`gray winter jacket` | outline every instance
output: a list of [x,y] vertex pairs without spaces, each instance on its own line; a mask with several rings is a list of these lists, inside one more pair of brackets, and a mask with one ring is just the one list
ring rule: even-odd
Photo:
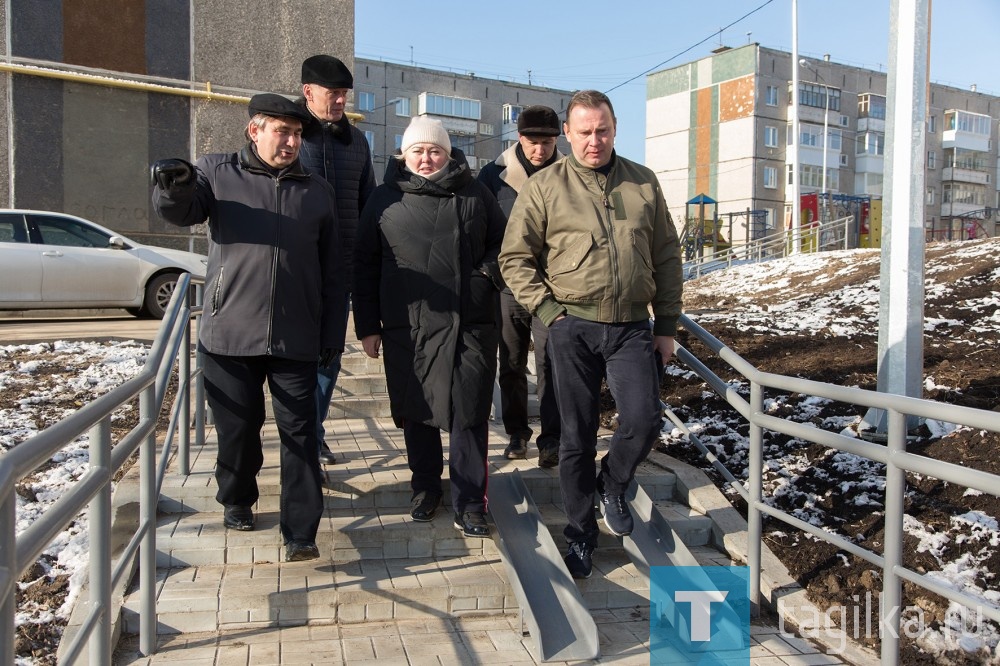
[[322,348],[344,349],[346,293],[333,190],[321,177],[306,173],[298,161],[275,176],[247,144],[239,153],[206,155],[197,160],[195,183],[169,192],[154,187],[153,203],[159,217],[176,226],[190,226],[208,220],[210,241],[204,312],[199,328],[199,341],[207,352],[230,356],[272,355],[295,360],[315,361]]

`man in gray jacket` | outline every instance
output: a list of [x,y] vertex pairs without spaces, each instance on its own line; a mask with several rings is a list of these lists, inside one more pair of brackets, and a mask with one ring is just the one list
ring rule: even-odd
[[153,164],[153,202],[159,217],[174,225],[189,226],[208,220],[210,238],[204,311],[199,328],[199,349],[204,355],[204,381],[218,436],[217,501],[224,505],[224,526],[238,530],[253,530],[255,522],[252,506],[259,498],[256,476],[264,462],[260,434],[265,418],[263,382],[268,381],[281,444],[281,530],[286,546],[286,562],[319,558],[315,538],[324,509],[319,465],[314,396],[318,358],[330,358],[343,350],[346,324],[346,300],[333,189],[326,181],[305,171],[298,160],[303,126],[312,120],[302,107],[279,95],[260,94],[249,100],[248,144],[237,153],[204,155],[193,165],[180,159],[162,160]]

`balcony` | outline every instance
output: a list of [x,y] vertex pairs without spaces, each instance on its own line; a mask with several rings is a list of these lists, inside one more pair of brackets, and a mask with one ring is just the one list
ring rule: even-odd
[[871,117],[860,117],[857,122],[857,129],[858,133],[872,131],[885,134],[886,128],[886,122],[884,119]]
[[941,217],[956,217],[963,216],[974,211],[980,211],[985,207],[980,203],[965,203],[950,202],[941,204]]
[[855,157],[855,171],[861,173],[876,173],[880,174],[884,173],[884,155],[879,155],[862,154]]
[[990,181],[990,175],[988,172],[956,167],[947,167],[942,170],[942,181],[954,181],[984,185],[988,185]]

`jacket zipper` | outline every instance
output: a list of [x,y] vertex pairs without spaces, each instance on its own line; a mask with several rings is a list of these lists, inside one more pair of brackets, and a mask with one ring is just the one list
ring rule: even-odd
[[613,291],[612,296],[612,319],[617,323],[620,319],[620,301],[622,290],[618,259],[619,253],[615,239],[611,213],[612,207],[608,197],[608,190],[610,183],[610,171],[602,188],[597,171],[593,171],[595,183],[602,192],[602,202],[605,212],[605,219],[607,226],[606,232],[608,236],[611,259],[611,270]]
[[220,268],[213,292],[212,303],[212,316],[216,315],[220,308],[221,296],[223,289],[224,266],[220,267]]
[[271,291],[269,301],[269,307],[267,336],[266,355],[270,355],[272,351],[272,339],[274,312],[274,305],[276,289],[276,282],[280,235],[280,177],[275,177],[275,214],[277,219],[276,228],[276,236],[272,251],[271,284]]

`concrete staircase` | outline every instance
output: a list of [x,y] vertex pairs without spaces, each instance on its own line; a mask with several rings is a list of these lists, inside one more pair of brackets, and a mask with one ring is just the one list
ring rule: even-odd
[[[224,529],[221,508],[215,501],[214,463],[217,454],[213,431],[202,449],[192,451],[192,473],[185,478],[169,471],[161,494],[157,534],[158,634],[209,634],[306,625],[364,632],[385,623],[419,619],[494,618],[517,627],[519,609],[501,559],[496,529],[492,539],[467,539],[453,527],[448,495],[432,523],[414,523],[409,516],[410,486],[402,434],[390,420],[381,363],[365,358],[356,342],[345,353],[342,373],[327,424],[327,441],[341,462],[326,468],[326,513],[317,538],[322,558],[308,562],[285,563],[279,529],[277,429],[270,420],[264,427],[265,463],[258,480],[262,495],[256,507],[257,527],[252,533]],[[603,532],[594,558],[595,576],[577,583],[586,605],[597,618],[621,611],[640,619],[648,610],[648,581],[629,560],[620,538]],[[704,563],[728,563],[728,558],[711,546],[712,524],[708,518],[675,501],[675,476],[650,459],[638,469],[637,480],[698,560]],[[526,461],[507,461],[501,455],[507,440],[500,423],[491,423],[489,463],[491,476],[518,470],[555,543],[562,547],[564,516],[559,500],[558,471],[538,468],[533,445]],[[122,622],[126,633],[138,632],[137,594],[126,597]],[[609,433],[603,433],[599,448],[606,449]]]

